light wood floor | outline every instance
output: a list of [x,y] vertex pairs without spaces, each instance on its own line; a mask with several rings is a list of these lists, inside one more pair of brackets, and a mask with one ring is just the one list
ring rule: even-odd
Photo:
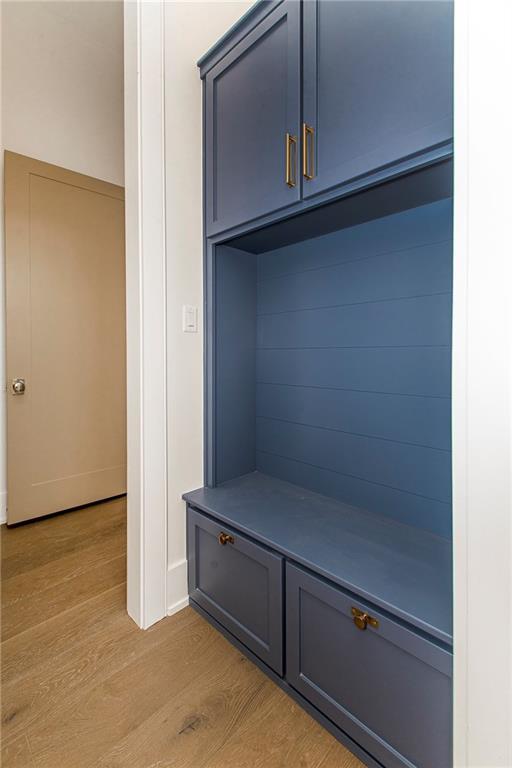
[[143,633],[125,613],[125,499],[120,499],[11,529],[2,528],[2,768],[363,768],[361,764],[189,607]]

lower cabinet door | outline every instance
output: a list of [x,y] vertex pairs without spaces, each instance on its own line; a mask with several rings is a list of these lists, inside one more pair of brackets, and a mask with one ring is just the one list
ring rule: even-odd
[[286,569],[287,665],[286,678],[291,685],[386,768],[447,768],[451,767],[452,697],[451,689],[452,654],[372,609],[339,589],[288,563]]
[[258,545],[237,532],[188,507],[188,558],[190,598],[207,612],[280,676],[283,672],[283,558]]

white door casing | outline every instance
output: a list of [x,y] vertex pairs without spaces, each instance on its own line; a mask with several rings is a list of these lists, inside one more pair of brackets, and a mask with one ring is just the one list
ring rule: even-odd
[[165,204],[164,112],[163,2],[125,1],[125,168],[127,331],[127,378],[128,428],[127,433],[128,541],[127,601],[129,614],[140,627],[147,628],[166,615],[167,535],[167,430]]

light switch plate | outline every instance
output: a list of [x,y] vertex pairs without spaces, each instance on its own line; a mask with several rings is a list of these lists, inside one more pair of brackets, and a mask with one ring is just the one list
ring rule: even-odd
[[198,329],[198,311],[197,306],[191,305],[183,305],[182,320],[182,326],[183,332],[188,333],[196,333]]

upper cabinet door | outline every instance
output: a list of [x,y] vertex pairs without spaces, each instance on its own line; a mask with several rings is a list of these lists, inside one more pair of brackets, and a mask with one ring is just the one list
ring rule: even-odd
[[413,155],[449,142],[452,138],[453,46],[453,3],[442,0],[308,0],[304,4],[304,87],[303,96],[304,122],[309,128],[305,136],[306,152],[302,194],[306,198]]
[[211,235],[294,203],[300,199],[299,139],[300,113],[300,5],[298,0],[285,0],[225,56],[206,76],[206,97],[205,124],[207,232]]

